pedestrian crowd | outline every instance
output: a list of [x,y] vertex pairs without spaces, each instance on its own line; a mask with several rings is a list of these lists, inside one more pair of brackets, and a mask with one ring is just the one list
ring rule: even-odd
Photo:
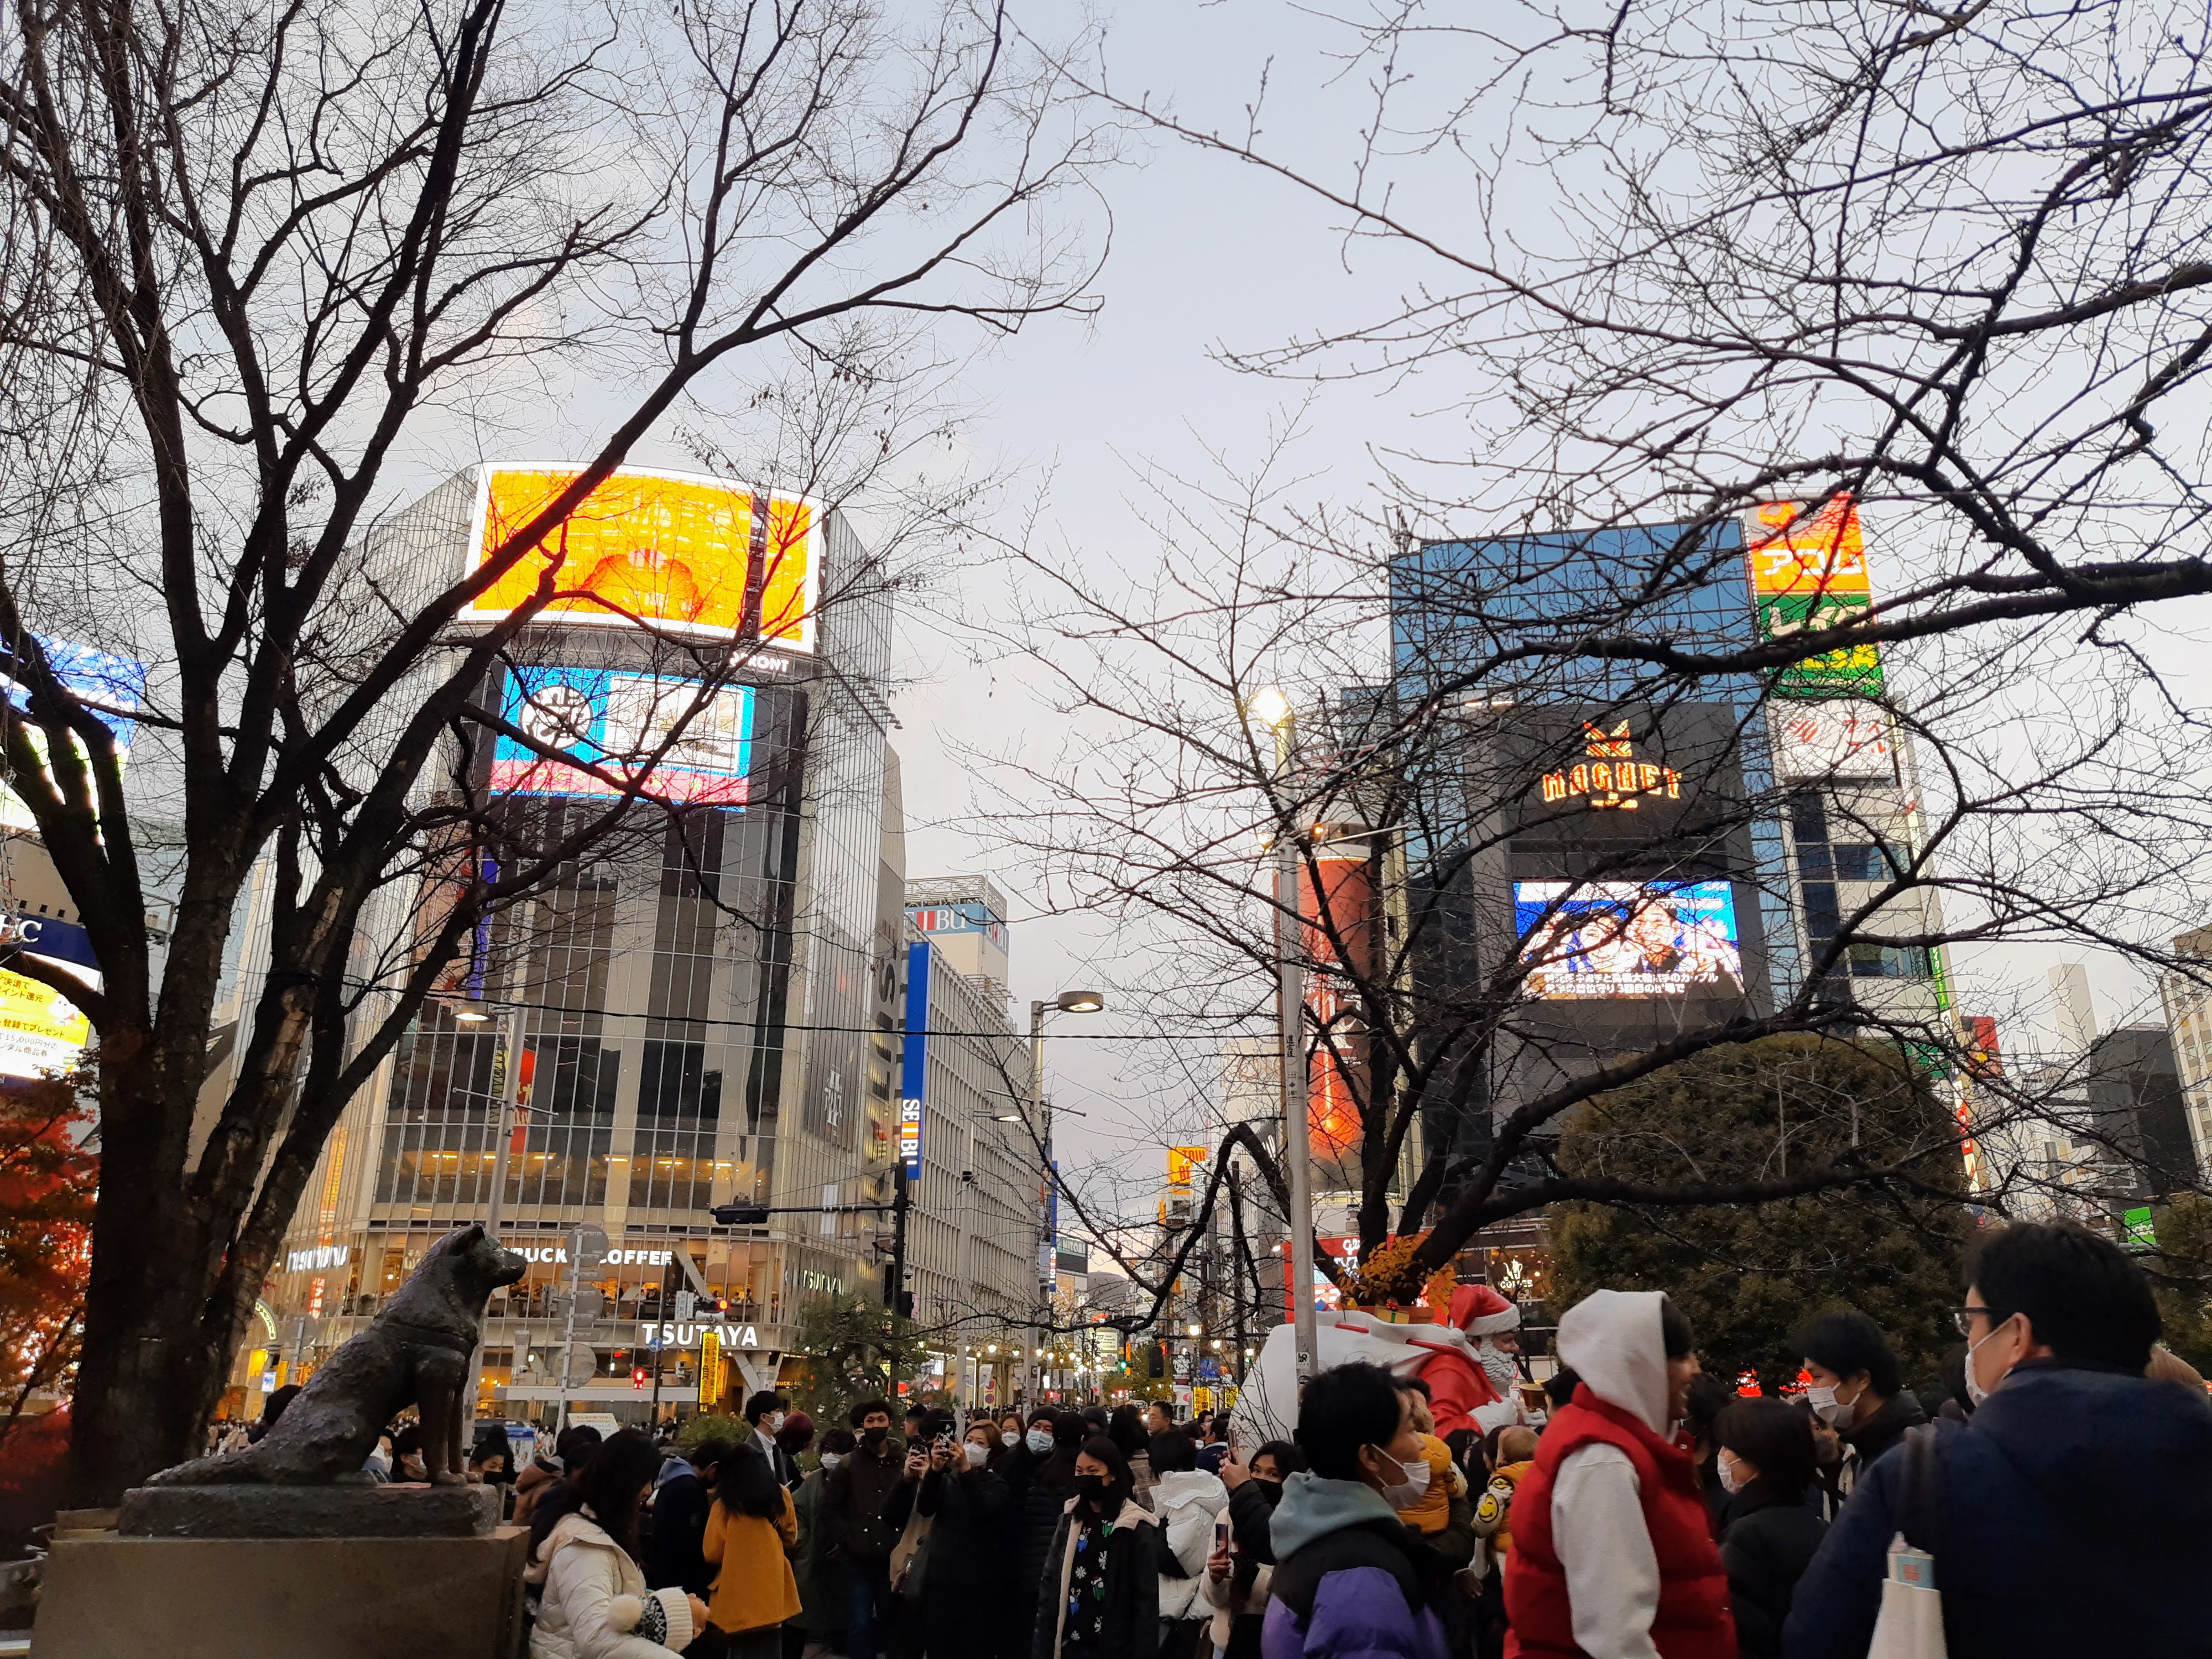
[[[1849,1310],[1819,1315],[1796,1337],[1807,1387],[1795,1397],[1742,1397],[1702,1370],[1691,1325],[1660,1292],[1597,1291],[1563,1314],[1556,1372],[1540,1394],[1492,1367],[1488,1341],[1465,1376],[1354,1361],[1320,1372],[1304,1389],[1292,1437],[1242,1445],[1227,1413],[1178,1422],[1172,1403],[1009,1413],[995,1420],[866,1399],[824,1434],[773,1392],[750,1399],[743,1427],[674,1453],[641,1431],[571,1430],[515,1477],[515,1519],[528,1525],[532,1659],[1998,1659],[2100,1653],[2212,1654],[2212,1410],[2203,1380],[2160,1347],[2157,1308],[2141,1270],[2107,1238],[2075,1226],[2014,1224],[1986,1237],[1953,1313],[1962,1349],[1941,1395],[1916,1395],[1875,1322]],[[1479,1414],[1499,1396],[1526,1400],[1511,1421]]]

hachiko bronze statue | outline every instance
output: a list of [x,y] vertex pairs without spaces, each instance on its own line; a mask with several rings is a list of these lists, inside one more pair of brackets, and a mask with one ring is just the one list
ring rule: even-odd
[[488,1297],[494,1289],[520,1280],[528,1266],[522,1256],[491,1243],[479,1224],[446,1235],[365,1330],[345,1343],[312,1377],[261,1441],[244,1451],[191,1462],[154,1475],[147,1484],[163,1486],[250,1483],[311,1485],[367,1482],[364,1465],[382,1430],[410,1403],[419,1407],[428,1478],[438,1485],[465,1482],[463,1437],[471,1414],[471,1364]]

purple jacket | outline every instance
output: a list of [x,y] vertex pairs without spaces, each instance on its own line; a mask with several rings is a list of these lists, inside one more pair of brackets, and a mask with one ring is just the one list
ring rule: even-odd
[[1276,1563],[1262,1638],[1262,1659],[1449,1659],[1446,1636],[1408,1549],[1403,1526],[1381,1496],[1359,1482],[1332,1480],[1302,1473],[1289,1476],[1270,1524]]

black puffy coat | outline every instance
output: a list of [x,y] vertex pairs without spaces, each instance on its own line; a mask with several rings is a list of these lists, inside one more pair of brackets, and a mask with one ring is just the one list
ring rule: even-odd
[[1067,1500],[1073,1496],[1075,1448],[1062,1445],[1050,1455],[1031,1465],[1024,1482],[1019,1512],[1021,1583],[1032,1595],[1039,1594],[1054,1537]]
[[1723,1564],[1728,1576],[1740,1655],[1745,1659],[1781,1659],[1783,1626],[1788,1617],[1796,1584],[1817,1552],[1827,1523],[1804,1504],[1802,1492],[1781,1490],[1763,1479],[1754,1480],[1732,1496],[1721,1541]]

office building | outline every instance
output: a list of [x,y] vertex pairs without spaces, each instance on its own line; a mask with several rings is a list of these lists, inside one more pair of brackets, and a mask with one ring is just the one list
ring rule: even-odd
[[[1940,1027],[1948,1000],[1937,954],[1858,942],[1821,968],[1840,932],[1918,845],[1911,754],[1886,710],[1882,663],[1874,648],[1831,653],[1771,675],[1717,674],[1690,681],[1615,658],[1565,651],[1524,659],[1521,647],[1625,634],[1669,640],[1684,652],[1732,650],[1862,611],[1871,600],[1856,507],[1841,497],[1806,514],[1784,506],[1696,530],[1679,524],[1410,545],[1393,566],[1393,630],[1401,696],[1448,710],[1439,740],[1413,761],[1413,824],[1405,841],[1413,1006],[1435,1022],[1428,1051],[1448,1078],[1455,1064],[1475,1067],[1462,1120],[1425,1126],[1463,1156],[1486,1151],[1492,1119],[1618,1052],[1797,995],[1817,970],[1815,994],[1868,1029],[1908,1042]],[[1493,1039],[1473,998],[1516,953],[1529,967],[1527,1002]],[[1932,896],[1889,902],[1861,930],[1922,935],[1940,925]]]
[[[520,1417],[550,1415],[561,1400],[638,1417],[654,1396],[632,1374],[652,1374],[661,1405],[720,1401],[775,1375],[804,1302],[822,1295],[881,1293],[879,1237],[894,1199],[906,945],[897,787],[881,694],[891,625],[888,592],[867,583],[868,554],[841,514],[687,476],[626,469],[591,495],[557,535],[577,595],[543,612],[489,695],[507,719],[574,763],[502,737],[482,745],[470,781],[504,810],[546,831],[581,822],[610,791],[585,769],[650,757],[653,788],[683,811],[641,811],[529,902],[488,925],[332,1132],[272,1279],[240,1385],[264,1388],[325,1355],[370,1318],[440,1236],[489,1212],[495,1170],[505,1170],[501,1237],[532,1260],[528,1278],[491,1304],[482,1406]],[[488,466],[471,469],[380,528],[368,553],[397,582],[449,580],[574,471]],[[437,898],[431,883],[391,889],[360,971],[388,975]],[[507,1064],[502,1027],[520,1009],[523,1111],[504,1147],[495,1144]],[[462,625],[495,623],[538,578],[530,561],[480,597]],[[580,1226],[604,1234],[605,1256],[582,1261],[572,1248]],[[715,1224],[713,1206],[769,1210],[738,1226]],[[735,661],[734,672],[702,689],[702,665]],[[694,717],[671,746],[672,700]],[[265,916],[240,930],[246,954]],[[251,1015],[229,984],[233,1018]]]
[[909,881],[904,890],[908,943],[900,1157],[908,1176],[907,1255],[912,1314],[948,1367],[946,1386],[978,1406],[1007,1401],[1022,1378],[1017,1357],[1025,1335],[1043,1315],[1040,1269],[1052,1202],[1029,1111],[1034,1089],[1029,1045],[1010,1020],[1005,988],[1008,958],[1004,896],[980,877]]
[[2212,927],[2194,929],[2172,939],[2175,955],[2206,965],[2198,973],[2172,969],[2159,975],[2159,991],[2175,1060],[2177,1081],[2183,1095],[2183,1108],[2198,1180],[2212,1170]]

